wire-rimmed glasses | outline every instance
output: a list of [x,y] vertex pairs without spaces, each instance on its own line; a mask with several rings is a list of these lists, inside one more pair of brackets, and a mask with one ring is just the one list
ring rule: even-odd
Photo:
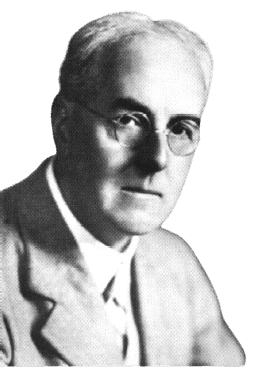
[[198,145],[200,137],[200,132],[198,124],[194,121],[184,118],[177,120],[164,130],[157,129],[153,129],[150,120],[146,114],[141,112],[122,113],[117,115],[115,118],[110,118],[90,108],[85,106],[86,109],[93,114],[105,119],[113,123],[115,139],[124,147],[135,148],[142,146],[152,134],[165,134],[167,139],[167,143],[171,151],[178,156],[184,156],[192,154],[194,152]]

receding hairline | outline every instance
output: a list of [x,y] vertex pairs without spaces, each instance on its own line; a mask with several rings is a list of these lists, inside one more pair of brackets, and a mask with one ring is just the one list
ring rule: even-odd
[[76,97],[87,98],[87,96],[96,95],[105,76],[106,71],[104,66],[110,55],[128,44],[133,40],[139,37],[146,37],[150,38],[161,37],[167,40],[173,38],[180,42],[194,54],[200,63],[203,71],[207,91],[209,90],[212,74],[212,58],[208,47],[204,41],[195,33],[191,31],[183,25],[172,20],[153,20],[147,16],[136,12],[125,12],[121,13],[114,13],[92,21],[81,28],[74,34],[70,41],[66,56],[61,68],[60,80],[61,92],[67,97]]

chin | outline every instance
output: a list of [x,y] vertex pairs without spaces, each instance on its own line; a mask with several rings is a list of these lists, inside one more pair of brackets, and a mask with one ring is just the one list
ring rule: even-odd
[[167,217],[167,216],[163,218],[154,215],[152,216],[147,216],[146,214],[142,215],[141,214],[137,216],[129,216],[126,218],[118,218],[116,224],[117,228],[122,232],[128,235],[144,235],[155,230],[160,227]]

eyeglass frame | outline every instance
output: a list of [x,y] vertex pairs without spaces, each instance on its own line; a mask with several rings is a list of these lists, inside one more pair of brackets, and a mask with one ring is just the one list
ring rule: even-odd
[[[104,119],[106,119],[114,123],[113,125],[114,133],[116,139],[119,143],[122,146],[128,148],[136,148],[140,146],[141,144],[134,146],[129,146],[122,143],[119,139],[117,133],[117,121],[116,119],[120,118],[122,116],[131,116],[135,114],[139,114],[145,117],[149,125],[149,131],[147,136],[144,140],[145,143],[151,135],[154,134],[164,134],[167,136],[169,135],[172,129],[178,122],[179,121],[175,121],[170,128],[166,128],[165,130],[161,129],[152,129],[152,125],[150,119],[147,114],[142,112],[134,111],[130,113],[126,113],[118,114],[117,118],[112,118],[95,110],[88,106],[83,104],[80,105],[83,107],[89,112],[95,115]],[[198,137],[195,148],[189,153],[183,154],[185,155],[176,154],[172,149],[169,143],[169,141],[167,138],[167,144],[169,148],[174,155],[183,157],[188,156],[193,154],[197,148],[200,140],[200,135],[198,135]],[[194,128],[200,132],[200,128],[199,126],[200,122],[200,118],[193,118],[196,120]],[[179,116],[183,116],[185,115],[181,115]]]

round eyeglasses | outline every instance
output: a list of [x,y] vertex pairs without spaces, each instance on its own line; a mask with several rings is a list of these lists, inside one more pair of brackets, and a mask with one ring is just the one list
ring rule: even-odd
[[168,128],[164,130],[157,129],[153,129],[150,120],[146,114],[141,112],[123,113],[114,118],[110,118],[93,110],[90,108],[85,106],[85,108],[93,114],[108,120],[113,123],[115,137],[122,146],[132,148],[137,148],[144,144],[152,134],[165,134],[167,139],[167,143],[171,151],[178,156],[184,156],[192,154],[197,147],[200,139],[200,135],[199,126],[193,121],[183,118],[175,122]]

